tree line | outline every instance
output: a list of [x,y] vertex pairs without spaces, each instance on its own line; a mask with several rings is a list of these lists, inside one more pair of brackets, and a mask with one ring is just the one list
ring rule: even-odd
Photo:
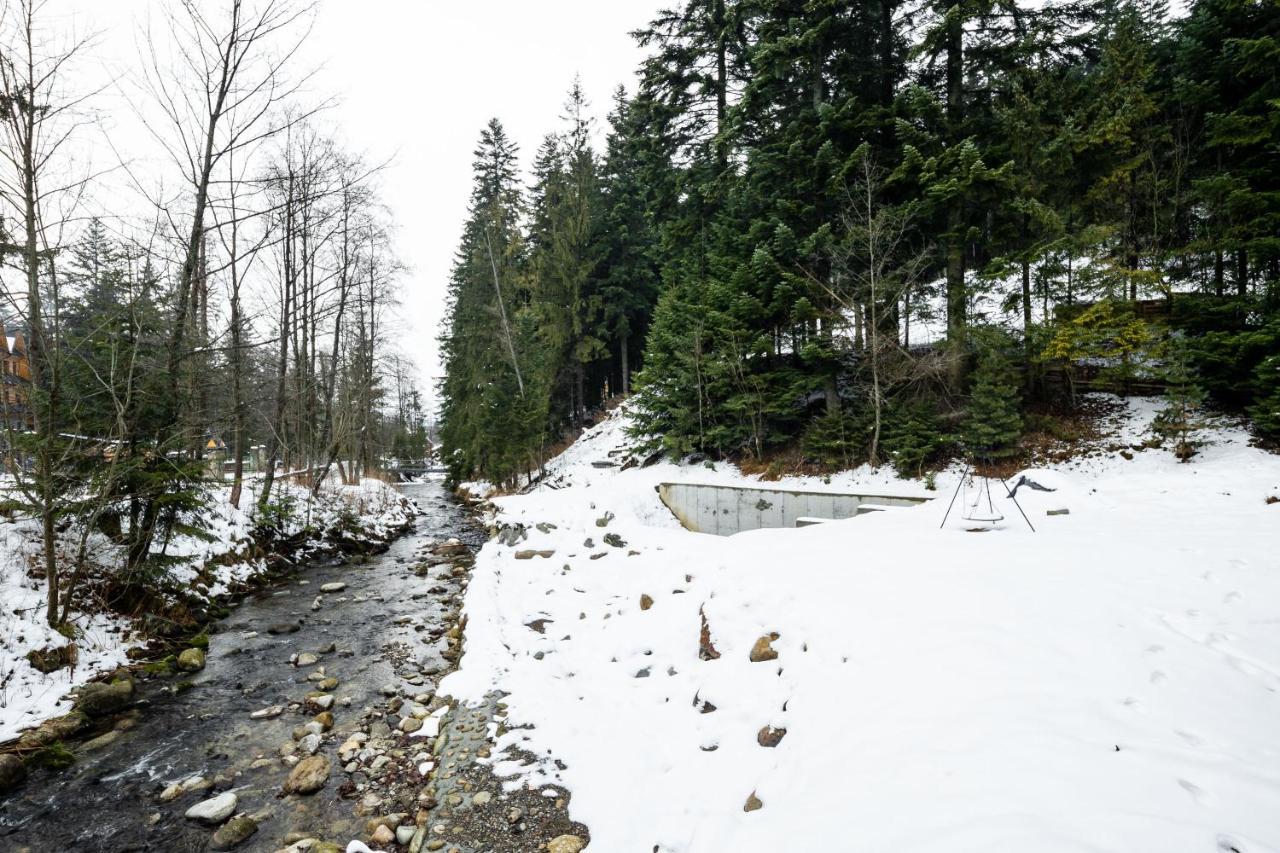
[[[138,606],[175,559],[168,551],[175,535],[203,536],[209,501],[223,499],[251,514],[265,532],[288,510],[276,478],[284,474],[316,491],[335,473],[344,483],[356,483],[390,454],[424,456],[426,436],[422,401],[388,331],[401,268],[392,243],[393,221],[378,197],[379,167],[338,143],[326,115],[331,102],[307,92],[312,74],[295,66],[315,8],[288,0],[233,0],[215,5],[180,2],[164,6],[162,22],[139,33],[140,55],[129,81],[136,126],[160,152],[163,165],[152,171],[122,153],[121,162],[85,166],[103,92],[76,89],[97,42],[71,38],[42,0],[7,0],[0,5],[0,254],[6,328],[24,333],[31,376],[18,401],[6,397],[5,467],[12,480],[4,510],[40,519],[49,624],[64,624],[89,567],[91,539],[103,533],[118,546],[119,562],[99,602],[127,611]],[[135,198],[118,197],[122,181]],[[210,491],[225,482],[230,494]]]
[[1011,452],[1021,431],[1048,409],[1073,406],[1077,366],[1092,357],[1125,389],[1133,371],[1177,362],[1221,404],[1249,410],[1263,433],[1280,434],[1280,6],[1269,0],[1195,0],[1179,18],[1161,0],[820,0],[686,0],[634,35],[647,51],[633,92],[617,91],[602,149],[595,150],[579,86],[572,88],[560,127],[538,150],[525,187],[514,147],[496,120],[485,129],[476,152],[470,213],[453,272],[441,397],[442,443],[454,475],[511,484],[535,473],[549,448],[582,424],[586,410],[631,391],[637,440],[666,452],[763,459],[788,446],[821,465],[892,462],[909,473],[955,450],[987,457]]

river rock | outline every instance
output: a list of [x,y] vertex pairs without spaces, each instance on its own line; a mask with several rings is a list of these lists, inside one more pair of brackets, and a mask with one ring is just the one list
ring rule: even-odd
[[566,834],[556,837],[549,842],[547,847],[548,853],[580,853],[586,846],[585,842],[578,836]]
[[25,765],[19,757],[13,754],[0,754],[0,793],[5,793],[17,787],[24,779],[26,775]]
[[772,748],[776,747],[787,733],[787,728],[775,728],[771,726],[765,726],[759,730],[757,737],[758,744],[763,747]]
[[220,824],[234,813],[237,805],[237,798],[234,793],[228,791],[217,796],[200,802],[190,807],[185,814],[186,818],[209,824]]
[[414,717],[405,717],[400,722],[398,727],[401,732],[408,733],[416,732],[422,728],[423,724],[422,720]]
[[756,796],[755,792],[752,792],[747,799],[743,808],[744,812],[750,812],[758,810],[763,807],[762,801]]
[[480,807],[487,805],[490,801],[492,796],[489,792],[481,791],[475,794],[472,799],[473,806]]
[[19,738],[18,746],[23,749],[38,749],[59,740],[65,740],[91,725],[88,716],[80,710],[74,710],[66,715],[48,720],[42,724],[37,729],[25,733]]
[[319,750],[321,743],[321,737],[317,734],[308,734],[298,742],[298,748],[303,752],[309,755],[314,755]]
[[180,653],[177,659],[177,668],[182,671],[187,672],[196,672],[201,670],[205,667],[206,659],[205,653],[202,649],[196,648],[189,648]]
[[312,666],[319,662],[319,656],[311,652],[303,652],[298,655],[294,662],[295,666],[302,667]]
[[230,850],[244,842],[258,830],[258,824],[254,819],[246,815],[239,815],[231,819],[217,830],[213,835],[210,842],[209,849],[217,851],[223,851]]
[[649,610],[653,605],[654,601],[652,597],[647,594],[642,594],[640,598],[640,608],[643,612]]
[[85,742],[80,748],[82,751],[89,752],[96,751],[112,744],[121,736],[122,732],[117,730],[112,730]]
[[346,589],[347,585],[343,582],[332,582],[323,584],[319,588],[321,593],[327,594],[340,592]]
[[336,689],[339,685],[339,680],[335,677],[330,676],[323,679],[317,683],[318,689],[325,691],[331,691]]
[[411,825],[399,826],[395,831],[395,840],[402,845],[408,845],[412,840],[416,832],[416,826]]
[[205,777],[197,775],[174,783],[166,787],[159,796],[160,802],[169,802],[188,792],[208,789],[212,785]]
[[321,726],[323,731],[329,731],[333,726],[335,721],[332,713],[328,711],[324,711],[314,716],[313,721]]
[[312,692],[305,697],[308,707],[322,711],[328,711],[332,706],[335,698],[329,694],[317,692]]
[[331,767],[329,759],[324,756],[316,755],[303,759],[293,768],[283,786],[284,793],[311,794],[324,787],[329,777]]
[[91,717],[100,717],[122,710],[132,700],[133,686],[129,681],[122,680],[109,684],[94,683],[85,685],[80,692],[75,706],[78,710]]
[[395,832],[384,824],[380,824],[371,836],[371,840],[378,846],[383,846],[392,843],[396,837]]
[[283,706],[277,705],[273,705],[250,713],[250,719],[271,719],[280,716],[284,710]]
[[771,642],[780,638],[777,632],[762,636],[756,640],[750,652],[749,659],[752,662],[765,662],[774,660],[778,657],[778,653],[771,647]]

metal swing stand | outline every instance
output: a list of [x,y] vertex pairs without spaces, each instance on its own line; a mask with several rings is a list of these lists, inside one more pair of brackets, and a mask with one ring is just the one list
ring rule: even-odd
[[[944,527],[953,508],[960,491],[973,469],[973,464],[970,459],[966,465],[941,523],[939,529]],[[1010,490],[1004,479],[996,478],[1006,490],[1007,496],[1011,499],[1032,532],[1036,532],[1035,528],[1016,499],[1016,495]],[[990,506],[990,480],[994,478],[983,477],[989,504]]]

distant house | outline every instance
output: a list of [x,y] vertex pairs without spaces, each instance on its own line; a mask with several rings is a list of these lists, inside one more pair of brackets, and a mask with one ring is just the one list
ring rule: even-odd
[[204,454],[206,471],[209,476],[216,478],[221,478],[225,477],[224,468],[228,455],[228,448],[224,441],[215,433],[208,429],[205,433]]
[[27,344],[21,331],[7,332],[0,330],[0,424],[6,429],[21,431],[31,429],[34,425],[33,414],[29,405],[29,389],[31,381],[31,372]]

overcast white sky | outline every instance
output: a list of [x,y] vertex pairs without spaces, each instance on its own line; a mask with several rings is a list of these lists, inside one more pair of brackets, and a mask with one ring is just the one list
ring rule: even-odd
[[[628,33],[646,23],[670,0],[321,0],[315,27],[296,68],[322,67],[311,88],[316,99],[334,94],[340,102],[327,118],[347,146],[372,162],[391,161],[381,180],[381,193],[398,223],[397,250],[410,269],[402,283],[403,308],[396,313],[404,351],[416,361],[425,379],[438,372],[435,341],[442,314],[446,284],[469,193],[471,155],[482,125],[497,115],[520,146],[526,164],[545,133],[557,128],[562,104],[575,72],[579,74],[602,127],[614,87],[621,83],[633,89],[634,71],[642,56]],[[84,62],[105,76],[126,78],[138,72],[137,34],[150,15],[158,24],[160,0],[53,0],[46,11],[67,15],[58,26],[100,35]],[[106,129],[126,157],[147,156],[128,150],[133,139],[139,152],[147,146],[120,86],[98,98]],[[105,148],[94,153],[94,167],[107,168],[115,157]],[[215,9],[225,0],[200,0]]]
[[314,58],[327,66],[318,84],[337,93],[343,102],[336,116],[352,146],[376,157],[395,156],[382,191],[400,226],[398,249],[413,269],[404,283],[405,348],[426,372],[435,372],[435,338],[442,313],[445,285],[469,196],[471,155],[481,127],[492,115],[500,118],[528,161],[545,132],[555,129],[572,76],[578,72],[602,126],[613,89],[621,82],[631,87],[640,54],[628,32],[646,24],[668,0],[325,0],[311,45]]

